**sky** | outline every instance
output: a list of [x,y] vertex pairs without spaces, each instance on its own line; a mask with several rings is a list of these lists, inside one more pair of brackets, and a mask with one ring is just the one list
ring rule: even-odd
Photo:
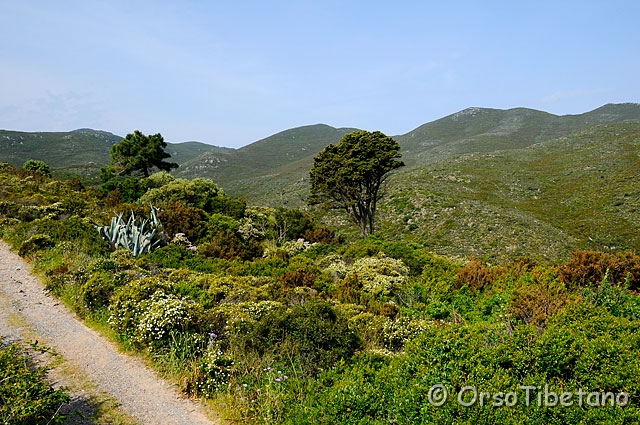
[[104,130],[122,136],[137,129],[146,134],[161,133],[168,142],[196,141],[236,148],[291,128],[320,123],[338,127],[353,127],[396,135],[469,107],[507,108],[528,107],[559,115],[584,113],[607,103],[640,102],[640,4],[637,0],[527,1],[379,1],[375,0],[259,1],[188,1],[0,0],[0,129],[27,131],[68,131],[80,128]]

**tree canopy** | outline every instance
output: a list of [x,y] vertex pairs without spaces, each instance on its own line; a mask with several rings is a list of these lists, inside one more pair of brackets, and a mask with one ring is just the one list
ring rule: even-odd
[[166,171],[177,168],[178,164],[164,161],[165,159],[170,158],[170,154],[164,150],[167,145],[160,133],[147,136],[135,129],[134,133],[130,133],[120,142],[112,146],[111,151],[111,164],[121,170],[121,173],[129,175],[140,173],[145,177],[149,177],[153,168]]
[[43,161],[30,159],[24,163],[23,168],[30,171],[37,171],[44,175],[44,176],[51,177],[50,167]]
[[381,197],[380,187],[391,171],[405,165],[398,160],[401,156],[399,144],[395,140],[379,131],[371,132],[359,130],[345,135],[338,144],[331,144],[314,157],[314,164],[310,172],[311,194],[309,200],[311,204],[329,201],[334,208],[344,209],[348,215],[358,226],[364,238],[375,231],[374,222],[377,202]]

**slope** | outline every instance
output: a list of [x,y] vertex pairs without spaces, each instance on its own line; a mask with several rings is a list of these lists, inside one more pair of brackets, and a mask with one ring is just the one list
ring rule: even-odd
[[419,169],[397,174],[390,179],[389,196],[381,206],[381,218],[386,224],[385,230],[389,236],[411,234],[418,240],[433,247],[435,251],[456,255],[471,255],[501,259],[509,257],[528,256],[556,259],[565,257],[574,249],[616,250],[621,249],[640,249],[640,189],[637,184],[640,178],[640,122],[595,126],[569,135],[524,148],[482,153],[465,154],[429,164]]
[[[559,116],[526,108],[503,110],[483,108],[469,108],[438,120],[423,125],[403,135],[394,137],[402,147],[405,166],[399,173],[404,173],[467,153],[519,149],[547,140],[564,136],[597,124],[640,121],[640,104],[628,103],[624,104],[610,104],[584,114]],[[253,204],[304,206],[308,190],[308,172],[313,163],[313,156],[328,144],[338,142],[342,136],[353,129],[337,129],[324,125],[315,125],[285,131],[227,154],[208,153],[182,165],[177,174],[186,177],[208,177],[220,184],[230,195],[246,197]]]
[[[5,161],[19,168],[26,161],[30,159],[43,160],[53,169],[55,175],[59,177],[68,177],[76,175],[89,182],[95,180],[99,174],[99,169],[110,162],[110,148],[123,138],[108,132],[89,129],[79,129],[69,132],[24,132],[0,130],[0,162]],[[167,143],[167,152],[171,154],[171,161],[181,164],[207,152],[228,152],[234,149],[222,148],[199,142],[192,142],[180,143]]]
[[290,129],[273,135],[236,150],[228,152],[209,152],[187,162],[177,170],[176,174],[187,178],[200,177],[208,177],[221,184],[226,188],[233,187],[233,183],[239,179],[258,178],[279,173],[279,169],[288,167],[293,163],[307,158],[311,158],[327,145],[338,141],[346,134],[355,129],[345,128],[338,129],[322,124],[317,124]]

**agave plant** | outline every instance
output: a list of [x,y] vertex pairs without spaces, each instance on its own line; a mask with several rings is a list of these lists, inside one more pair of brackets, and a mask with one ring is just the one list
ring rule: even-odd
[[109,246],[112,251],[116,250],[120,243],[124,228],[125,224],[122,218],[122,214],[116,214],[116,216],[112,217],[110,225],[104,226],[96,226],[102,239],[108,242]]
[[113,252],[120,247],[127,249],[133,253],[134,257],[144,253],[148,253],[166,240],[166,236],[162,230],[162,226],[157,216],[158,209],[151,205],[150,219],[143,219],[139,224],[133,212],[126,223],[121,212],[112,217],[110,225],[106,226],[97,226],[99,233],[103,240],[109,243],[110,248]]

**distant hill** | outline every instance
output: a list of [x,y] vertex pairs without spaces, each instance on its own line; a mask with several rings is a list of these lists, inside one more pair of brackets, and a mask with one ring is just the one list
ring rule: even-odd
[[[28,159],[44,160],[53,170],[55,175],[61,176],[78,175],[89,181],[93,180],[98,176],[100,168],[110,162],[110,148],[124,138],[105,131],[86,129],[79,129],[68,132],[24,132],[0,130],[0,161],[5,161],[15,166],[21,167]],[[234,149],[222,148],[198,142],[186,142],[184,143],[167,143],[167,151],[172,155],[171,160],[181,164],[207,152],[228,152]]]
[[523,256],[551,259],[565,258],[574,249],[618,250],[623,249],[640,249],[640,121],[597,125],[557,138],[523,148],[461,154],[416,168],[403,170],[389,180],[388,195],[381,204],[380,217],[386,227],[384,231],[388,236],[409,235],[437,252],[465,256],[491,257],[498,260]]
[[232,178],[243,178],[260,175],[290,164],[308,157],[312,157],[323,149],[328,144],[337,142],[346,134],[355,129],[349,128],[338,129],[322,124],[318,124],[286,130],[233,151],[225,152],[209,152],[188,162],[179,170],[177,174],[190,175],[195,173],[199,176],[211,177],[215,180],[232,180]]
[[[640,121],[640,103],[610,104],[584,114],[559,116],[540,111],[524,108],[504,110],[484,108],[469,108],[435,121],[422,125],[403,135],[393,136],[401,146],[406,166],[400,173],[441,161],[446,161],[454,156],[475,152],[492,152],[498,150],[521,149],[543,141],[564,136],[600,124]],[[313,163],[313,157],[330,143],[337,143],[343,135],[356,129],[350,128],[337,129],[326,125],[319,124],[284,131],[234,151],[223,153],[206,153],[187,162],[176,171],[178,175],[190,178],[201,176],[213,179],[232,195],[246,197],[250,202],[259,204],[298,206],[304,205],[308,191],[308,172]]]
[[634,103],[609,104],[584,114],[559,116],[540,111],[524,108],[518,108],[506,110],[473,107],[421,126],[403,135],[394,137],[403,148],[405,162],[409,164],[425,164],[451,155],[472,152],[489,152],[502,149],[517,149],[572,133],[597,124],[615,123],[640,120],[640,104]]

